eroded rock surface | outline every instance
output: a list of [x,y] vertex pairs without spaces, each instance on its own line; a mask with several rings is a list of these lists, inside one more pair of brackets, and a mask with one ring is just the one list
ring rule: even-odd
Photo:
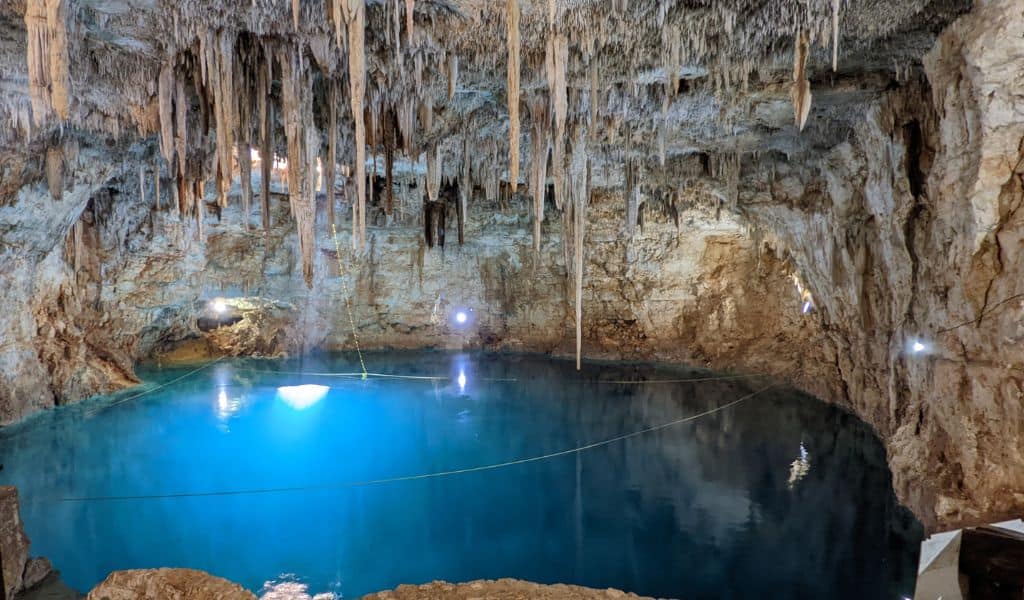
[[162,568],[164,569],[115,571],[86,595],[87,600],[207,600],[215,598],[219,600],[255,600],[256,596],[239,585],[197,570]]
[[24,531],[20,515],[17,489],[9,486],[0,486],[0,566],[2,570],[5,598],[14,598],[21,593],[35,587],[51,574],[52,568],[48,560],[44,558],[30,558],[29,550],[30,542]]
[[421,585],[403,585],[392,591],[385,591],[364,596],[364,600],[469,600],[479,598],[487,598],[497,600],[543,599],[588,600],[629,599],[647,598],[613,589],[599,590],[577,586],[560,584],[552,585],[544,585],[512,579],[501,579],[497,580],[483,580],[460,584],[453,584],[439,581]]

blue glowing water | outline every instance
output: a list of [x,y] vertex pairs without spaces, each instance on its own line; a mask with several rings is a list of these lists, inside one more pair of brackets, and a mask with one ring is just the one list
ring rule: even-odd
[[[0,432],[1,483],[20,487],[23,515],[34,553],[50,557],[70,586],[86,591],[115,569],[176,566],[204,569],[258,591],[286,578],[347,598],[405,583],[507,577],[625,589],[647,595],[683,598],[893,598],[911,594],[921,527],[895,500],[882,446],[865,424],[853,416],[792,391],[775,388],[709,416],[577,453],[498,469],[417,480],[354,486],[347,483],[458,469],[553,453],[697,414],[763,388],[764,382],[738,379],[685,383],[622,384],[609,381],[694,377],[693,372],[642,365],[586,364],[579,374],[571,362],[532,356],[393,353],[367,355],[370,371],[445,377],[441,380],[326,377],[261,371],[358,372],[352,361],[332,356],[279,361],[236,360],[219,363],[151,394],[125,402],[136,390],[52,411]],[[308,487],[270,493],[67,502],[61,498],[163,495]],[[142,370],[147,382],[170,382],[192,368]]]

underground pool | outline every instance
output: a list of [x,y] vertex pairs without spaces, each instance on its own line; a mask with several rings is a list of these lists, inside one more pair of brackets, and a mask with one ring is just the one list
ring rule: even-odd
[[912,594],[921,527],[894,497],[883,447],[869,427],[851,414],[756,376],[721,375],[673,367],[626,363],[585,363],[579,373],[571,361],[521,355],[390,352],[366,355],[367,378],[352,357],[328,355],[285,360],[229,359],[203,365],[141,368],[142,387],[50,411],[0,431],[1,483],[19,486],[25,525],[34,553],[49,557],[68,585],[86,592],[113,570],[167,566],[198,568],[240,583],[260,595],[284,582],[345,599],[407,583],[511,577],[546,583],[563,582],[669,598],[897,598]]

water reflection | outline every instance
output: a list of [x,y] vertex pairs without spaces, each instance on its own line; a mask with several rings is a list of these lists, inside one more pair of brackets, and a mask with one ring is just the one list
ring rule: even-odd
[[[707,417],[580,453],[491,471],[366,487],[322,485],[420,474],[491,464],[557,452],[679,419],[730,402],[760,386],[741,380],[665,385],[608,383],[686,377],[687,372],[636,365],[589,364],[577,375],[572,362],[525,356],[392,353],[366,355],[372,371],[423,376],[449,375],[447,381],[300,377],[258,371],[353,372],[358,363],[327,357],[274,361],[235,361],[89,419],[81,406],[58,410],[0,434],[0,453],[6,464],[0,481],[22,487],[24,517],[36,552],[50,557],[72,585],[86,590],[114,569],[173,565],[205,569],[262,593],[269,573],[297,573],[285,590],[355,596],[404,583],[507,577],[625,589],[648,595],[691,598],[829,597],[842,598],[892,598],[911,593],[921,527],[895,502],[882,447],[866,425],[852,416],[792,392],[776,390]],[[64,496],[163,494],[321,485],[301,492],[74,503],[53,502]],[[280,398],[280,387],[329,386],[314,409],[300,410]],[[189,369],[142,373],[147,380],[171,380]]]

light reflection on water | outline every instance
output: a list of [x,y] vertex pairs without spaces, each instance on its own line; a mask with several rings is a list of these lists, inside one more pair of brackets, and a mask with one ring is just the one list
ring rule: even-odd
[[[742,380],[671,384],[613,384],[600,381],[687,377],[681,370],[638,365],[587,364],[579,375],[571,362],[528,356],[427,353],[367,354],[371,371],[445,377],[444,381],[285,375],[258,371],[354,372],[358,363],[330,357],[277,361],[237,360],[218,364],[168,388],[87,416],[119,395],[57,410],[0,433],[1,483],[19,485],[33,552],[50,557],[72,587],[87,590],[113,569],[177,566],[203,569],[238,582],[267,598],[353,597],[405,583],[508,577],[623,589],[653,596],[692,598],[802,597],[891,598],[911,594],[921,528],[893,499],[884,451],[867,426],[853,416],[798,394],[777,389],[702,419],[575,454],[488,471],[381,485],[321,487],[325,483],[358,482],[486,465],[556,452],[676,420],[732,401],[764,385]],[[62,497],[150,495],[306,486],[318,488],[276,493],[66,503]],[[170,381],[190,368],[142,371],[146,381]],[[288,399],[281,389],[317,385]]]

